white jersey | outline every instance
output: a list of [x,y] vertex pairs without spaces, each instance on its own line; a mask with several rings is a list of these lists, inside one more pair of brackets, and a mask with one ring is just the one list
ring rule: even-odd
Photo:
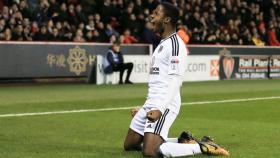
[[[175,94],[171,94],[173,99],[169,105],[162,105],[165,99],[168,92],[168,88],[170,80],[170,75],[178,75],[183,78],[186,68],[186,63],[188,52],[185,44],[181,38],[175,33],[170,36],[162,40],[153,53],[150,64],[150,70],[149,81],[148,86],[149,86],[147,99],[144,107],[152,107],[156,108],[160,106],[164,106],[174,113],[178,114],[180,109],[181,102],[180,89]],[[178,83],[181,84],[183,83]]]

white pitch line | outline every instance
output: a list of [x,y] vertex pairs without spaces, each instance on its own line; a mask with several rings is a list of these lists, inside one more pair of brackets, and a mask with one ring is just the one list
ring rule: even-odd
[[[93,109],[86,109],[76,110],[58,111],[46,112],[28,113],[22,113],[8,114],[4,114],[0,115],[0,118],[10,117],[14,117],[31,116],[45,115],[60,114],[76,113],[91,112],[110,111],[126,110],[131,109],[136,107],[134,106],[130,106],[132,107],[127,107],[111,108]],[[182,103],[182,105],[202,105],[206,104],[223,103],[241,102],[254,101],[263,100],[267,100],[280,99],[280,96],[274,96],[270,97],[255,98],[239,99],[224,100],[214,101],[208,101],[196,102]]]
[[273,96],[271,97],[254,98],[240,99],[238,99],[225,100],[215,101],[210,101],[194,102],[186,103],[182,103],[182,105],[196,105],[200,104],[198,105],[206,104],[221,103],[225,103],[240,102],[252,101],[263,100],[269,100],[276,99],[280,99],[280,96]]
[[135,106],[131,107],[127,107],[111,108],[95,109],[87,109],[75,110],[59,111],[45,112],[29,113],[24,113],[10,114],[6,114],[0,115],[0,119],[2,117],[16,117],[27,116],[44,115],[59,114],[76,113],[91,112],[108,111],[125,110],[135,108]]

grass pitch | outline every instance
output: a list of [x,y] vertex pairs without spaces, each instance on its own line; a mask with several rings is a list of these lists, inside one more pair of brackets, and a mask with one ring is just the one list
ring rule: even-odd
[[[122,148],[124,139],[131,119],[129,110],[119,110],[115,111],[110,111],[75,113],[34,116],[12,117],[0,117],[0,158],[87,158],[100,157],[105,158],[142,157],[141,153],[137,152],[124,152]],[[280,99],[272,99],[268,100],[264,100],[241,102],[207,104],[201,105],[188,105],[182,106],[180,114],[170,130],[169,137],[177,137],[180,132],[184,130],[190,130],[195,136],[200,137],[204,135],[210,135],[218,142],[230,150],[231,157],[236,158],[256,158],[260,157],[271,158],[279,157],[280,153]],[[0,85],[0,116],[4,114],[27,113],[87,109],[111,108],[143,105],[147,91],[147,84],[128,85],[100,86],[81,84],[60,84],[36,85],[12,85]],[[241,99],[280,96],[280,80],[245,80],[241,81],[190,82],[183,84],[182,95],[182,102],[186,103],[202,101],[213,101],[233,99]],[[199,154],[197,157],[208,157]]]

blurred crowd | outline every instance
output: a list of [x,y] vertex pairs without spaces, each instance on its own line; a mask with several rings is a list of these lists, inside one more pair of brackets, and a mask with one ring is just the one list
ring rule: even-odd
[[[151,43],[155,44],[159,39],[151,30],[151,25],[148,20],[150,14],[161,0],[62,0],[0,0],[0,41],[64,41],[87,42],[113,42],[117,40],[127,44],[134,43]],[[262,45],[280,46],[280,0],[166,0],[177,6],[180,10],[180,20],[177,26],[186,31],[190,38],[189,44],[217,44],[240,45]]]

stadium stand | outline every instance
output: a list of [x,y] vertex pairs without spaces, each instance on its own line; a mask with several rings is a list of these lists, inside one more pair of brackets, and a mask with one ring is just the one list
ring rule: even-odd
[[[156,0],[87,0],[80,1],[74,0],[0,0],[0,41],[64,41],[87,42],[113,42],[118,38],[124,43],[150,43],[154,44],[157,42],[156,37],[150,30],[151,27],[148,22],[148,16],[160,1]],[[280,46],[280,0],[248,0],[244,1],[238,0],[171,0],[170,2],[176,5],[180,10],[180,26],[184,28],[190,36],[189,44],[217,44],[240,45],[261,45]]]

